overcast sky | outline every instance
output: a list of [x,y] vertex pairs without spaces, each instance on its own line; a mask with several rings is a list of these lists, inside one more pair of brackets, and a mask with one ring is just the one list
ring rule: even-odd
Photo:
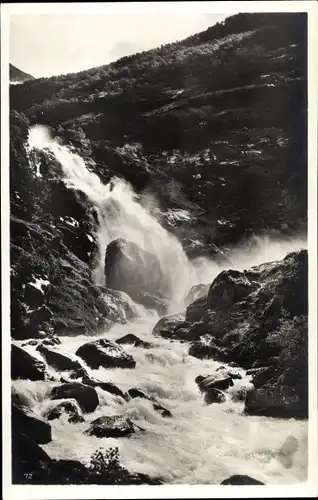
[[125,15],[112,14],[88,15],[67,14],[63,15],[12,15],[10,26],[10,62],[23,71],[35,77],[49,76],[74,72],[109,63],[125,55],[153,48],[163,44],[176,41],[206,29],[217,22],[221,22],[229,15],[213,14],[167,14]]

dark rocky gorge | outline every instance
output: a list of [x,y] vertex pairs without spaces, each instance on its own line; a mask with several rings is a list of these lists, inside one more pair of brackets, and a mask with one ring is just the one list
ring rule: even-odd
[[[123,59],[103,69],[99,67],[79,75],[28,81],[10,90],[10,200],[12,439],[13,482],[17,484],[151,484],[174,483],[263,484],[302,476],[292,453],[306,453],[306,421],[308,414],[308,259],[304,235],[306,230],[305,78],[303,40],[305,29],[302,21],[282,14],[233,16],[225,22],[182,42]],[[298,443],[285,453],[283,441],[291,437]],[[269,236],[264,258],[257,245]],[[259,425],[259,436],[252,442],[252,424]],[[40,123],[50,128],[51,138],[43,130],[33,126]],[[36,142],[37,134],[45,134],[45,147]],[[225,67],[221,59],[225,57],[233,62]],[[174,130],[185,131],[178,139]],[[180,81],[180,71],[188,76]],[[215,52],[220,63],[213,63]]]

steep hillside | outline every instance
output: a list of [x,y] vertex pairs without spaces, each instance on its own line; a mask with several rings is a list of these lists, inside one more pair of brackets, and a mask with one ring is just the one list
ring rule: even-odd
[[[11,105],[16,111],[24,113],[30,122],[48,124],[65,143],[73,145],[105,181],[115,174],[127,178],[138,192],[155,194],[166,214],[165,223],[182,238],[190,253],[198,253],[203,248],[234,243],[252,232],[285,232],[306,231],[307,194],[306,121],[307,100],[306,77],[306,14],[241,14],[233,16],[201,33],[185,40],[121,59],[109,65],[73,74],[29,81],[23,85],[11,88]],[[188,212],[170,212],[174,209]]]
[[23,82],[25,81],[34,79],[34,77],[22,71],[16,67],[11,64],[9,64],[9,74],[10,82]]

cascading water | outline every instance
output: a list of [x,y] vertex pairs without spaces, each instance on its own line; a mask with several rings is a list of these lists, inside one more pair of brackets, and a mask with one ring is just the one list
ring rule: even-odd
[[[292,419],[286,420],[247,416],[242,413],[243,403],[236,400],[235,395],[241,384],[249,384],[249,379],[242,370],[242,380],[237,380],[229,392],[225,404],[206,406],[194,381],[197,375],[212,372],[220,364],[212,360],[200,360],[188,355],[188,344],[152,337],[154,318],[147,315],[128,325],[117,325],[102,336],[115,340],[129,332],[154,345],[151,349],[127,345],[124,349],[136,359],[135,369],[93,370],[85,367],[90,375],[102,381],[112,381],[125,392],[134,386],[147,393],[172,412],[173,419],[164,419],[154,409],[148,400],[137,398],[128,402],[97,388],[100,404],[89,419],[92,420],[102,415],[123,415],[130,418],[147,431],[127,438],[118,439],[108,438],[101,439],[83,434],[87,423],[69,424],[65,417],[52,421],[53,440],[43,448],[54,458],[77,459],[86,463],[97,448],[119,447],[121,462],[130,470],[162,477],[167,483],[201,484],[218,484],[226,477],[235,474],[247,474],[268,484],[287,484],[305,480],[307,472],[307,422]],[[157,255],[163,271],[170,279],[171,310],[177,309],[191,286],[200,282],[209,283],[222,268],[202,258],[193,264],[189,262],[179,241],[161,227],[157,220],[140,205],[129,186],[121,181],[105,187],[98,177],[87,169],[83,160],[52,140],[44,127],[35,127],[30,130],[29,147],[46,148],[53,152],[63,169],[64,181],[69,188],[83,191],[95,206],[99,216],[98,238],[101,258],[95,273],[96,281],[103,279],[103,255],[109,242],[119,237],[128,239]],[[242,269],[271,260],[283,258],[287,252],[304,246],[304,241],[275,242],[263,238],[256,246],[232,251],[233,268]],[[14,382],[15,389],[22,394],[37,414],[43,415],[52,402],[49,396],[53,382],[35,382],[18,380]],[[88,339],[83,336],[62,337],[62,342],[56,349],[75,358],[76,349]],[[291,436],[296,439],[297,448],[292,456],[285,456],[282,450]],[[23,347],[38,358],[42,357],[34,346]]]

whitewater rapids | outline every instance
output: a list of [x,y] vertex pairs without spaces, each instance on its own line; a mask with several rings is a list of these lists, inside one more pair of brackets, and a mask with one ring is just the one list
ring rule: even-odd
[[[200,360],[188,355],[188,344],[151,336],[153,318],[140,322],[116,327],[103,336],[114,340],[129,332],[135,333],[140,339],[154,343],[156,347],[146,349],[125,345],[124,349],[134,357],[137,366],[133,369],[92,370],[85,366],[90,375],[103,381],[111,381],[124,391],[136,387],[147,393],[172,412],[174,418],[163,418],[153,408],[149,401],[138,398],[127,402],[118,397],[97,388],[100,404],[93,414],[88,415],[88,421],[104,415],[125,415],[147,431],[122,438],[100,438],[83,435],[88,423],[73,424],[67,423],[67,414],[52,422],[52,441],[43,447],[52,458],[72,459],[87,463],[96,449],[118,447],[121,462],[128,470],[162,477],[167,484],[218,484],[227,477],[236,474],[247,474],[267,484],[291,484],[306,480],[307,468],[307,422],[293,419],[284,420],[243,415],[244,402],[235,402],[235,394],[240,385],[245,385],[250,382],[242,369],[243,380],[235,380],[235,385],[230,389],[225,403],[206,406],[195,382],[196,375],[212,373],[221,364],[212,360]],[[26,397],[33,410],[39,415],[43,415],[57,401],[51,401],[49,395],[54,382],[35,382],[18,380],[13,386]],[[62,344],[57,347],[58,351],[73,356],[78,347],[87,341],[87,336],[61,338]],[[298,448],[295,454],[290,457],[281,451],[291,437],[296,438]],[[41,357],[34,347],[28,345],[27,350],[35,356]],[[50,369],[51,375],[61,375]]]
[[[152,328],[159,318],[146,310],[144,316],[127,325],[116,325],[108,332],[99,336],[115,340],[127,333],[132,333],[156,346],[150,349],[125,345],[124,349],[134,357],[137,366],[133,369],[92,370],[85,366],[89,374],[102,381],[111,381],[124,391],[135,387],[154,397],[174,415],[172,419],[164,419],[154,409],[149,401],[138,398],[128,402],[97,388],[100,404],[88,420],[104,415],[125,415],[147,431],[123,438],[99,438],[83,435],[88,423],[69,424],[65,416],[52,422],[52,441],[43,447],[52,458],[76,459],[86,464],[96,449],[118,447],[122,465],[132,472],[141,472],[161,478],[168,484],[218,484],[224,479],[235,474],[246,474],[267,484],[287,484],[296,483],[307,480],[307,422],[293,419],[286,420],[243,415],[244,403],[236,401],[235,395],[240,385],[250,383],[242,369],[242,376],[228,392],[226,403],[206,406],[195,382],[196,375],[210,374],[221,364],[212,360],[200,360],[188,355],[188,344],[152,336]],[[121,180],[105,187],[98,176],[87,169],[84,160],[51,138],[45,128],[37,126],[30,129],[29,148],[49,149],[61,164],[66,186],[86,194],[98,213],[99,227],[98,231],[99,257],[94,273],[95,282],[100,283],[104,280],[103,258],[107,244],[118,237],[129,239],[157,256],[163,271],[170,280],[170,296],[171,312],[184,309],[184,298],[193,284],[210,282],[224,268],[206,259],[189,262],[179,241],[164,229],[154,217],[141,205],[129,186]],[[254,246],[233,250],[231,257],[233,267],[240,270],[268,261],[284,258],[289,251],[300,249],[307,245],[302,239],[282,242],[261,239]],[[17,380],[12,384],[24,397],[37,415],[43,415],[52,404],[50,392],[54,382],[37,382]],[[56,349],[75,358],[76,349],[88,340],[86,336],[61,337],[62,342]],[[297,448],[290,457],[284,450],[290,437],[296,438]],[[29,345],[24,348],[41,360],[41,354]],[[50,374],[61,377],[53,369],[49,368]]]

